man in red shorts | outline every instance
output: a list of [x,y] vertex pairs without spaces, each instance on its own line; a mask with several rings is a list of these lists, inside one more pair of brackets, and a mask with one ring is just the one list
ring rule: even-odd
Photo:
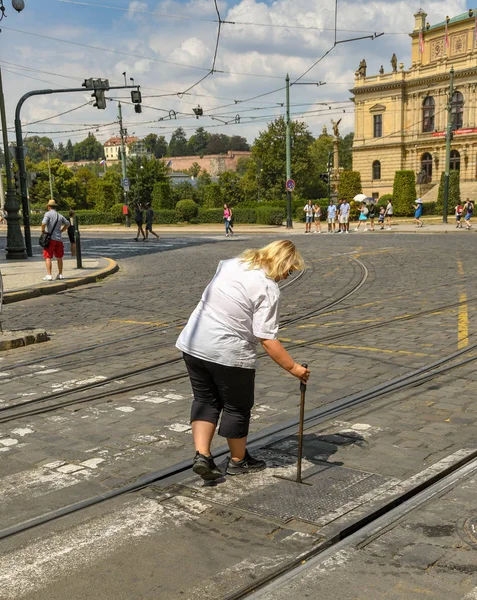
[[63,269],[63,265],[64,247],[61,234],[68,228],[69,222],[65,217],[56,211],[57,203],[53,200],[49,200],[47,207],[47,211],[44,216],[42,222],[41,231],[50,233],[51,239],[48,247],[43,250],[43,256],[46,262],[47,275],[42,279],[45,281],[52,281],[52,259],[56,257],[58,265],[58,274],[56,279],[62,280],[64,278],[62,273]]

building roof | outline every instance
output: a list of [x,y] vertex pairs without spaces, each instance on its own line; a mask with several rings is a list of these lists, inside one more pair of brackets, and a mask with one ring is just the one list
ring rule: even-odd
[[[451,18],[450,19],[448,25],[465,20],[465,19],[474,18],[477,13],[477,9],[473,9],[473,14],[471,18],[469,15],[469,11],[466,11],[466,12]],[[446,22],[444,19],[443,21],[431,26],[429,30],[437,29],[445,26]]]
[[[116,146],[121,144],[121,138],[117,136],[116,137],[112,137],[104,143],[104,146]],[[128,144],[139,141],[137,137],[131,136],[133,137],[128,137],[125,139],[125,143]]]

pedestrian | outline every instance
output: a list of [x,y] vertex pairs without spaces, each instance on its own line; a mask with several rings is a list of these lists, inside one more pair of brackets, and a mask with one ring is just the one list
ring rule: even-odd
[[339,234],[342,233],[341,213],[341,209],[343,202],[343,200],[339,200],[339,204],[337,206],[337,213],[336,218],[338,225],[338,231],[335,233]]
[[73,210],[69,210],[69,224],[67,230],[67,232],[70,244],[70,251],[72,257],[76,257],[76,244],[75,237],[74,218],[75,214]]
[[230,225],[232,218],[232,211],[227,203],[225,203],[224,206],[224,211],[223,215],[225,227],[225,236],[228,237],[229,235],[229,231],[232,235],[234,231],[230,231]]
[[459,199],[458,203],[455,208],[456,228],[462,228],[462,220],[461,222],[463,211],[463,207]]
[[321,221],[320,223],[321,217],[321,208],[318,202],[316,202],[313,207],[314,218],[315,224],[315,229],[314,233],[321,233]]
[[69,221],[65,217],[56,211],[57,205],[53,199],[49,199],[47,206],[47,211],[44,215],[42,222],[41,229],[41,233],[49,233],[51,238],[47,247],[43,249],[43,254],[46,264],[47,275],[42,279],[45,281],[52,281],[52,259],[57,258],[58,274],[56,279],[60,280],[64,280],[63,271],[63,265],[64,247],[61,234],[69,227]]
[[370,203],[369,207],[369,211],[368,218],[370,222],[370,231],[374,231],[374,221],[376,217],[376,204],[374,201]]
[[0,225],[6,224],[6,212],[3,207],[1,210],[0,208]]
[[385,211],[385,207],[383,206],[381,206],[379,210],[378,220],[378,224],[382,225],[381,226],[380,229],[383,230],[384,230]]
[[175,344],[182,351],[189,375],[194,396],[191,412],[192,431],[196,452],[193,463],[193,471],[205,480],[215,480],[223,475],[215,463],[209,448],[222,412],[219,435],[226,438],[230,451],[226,469],[228,476],[256,472],[266,468],[265,462],[250,456],[246,448],[251,409],[254,403],[254,382],[258,342],[277,364],[304,383],[309,379],[309,370],[295,363],[277,338],[279,322],[279,281],[286,279],[291,273],[304,268],[304,262],[294,244],[288,240],[275,241],[260,249],[246,250],[238,257],[220,262],[214,277],[207,287]]
[[350,204],[345,198],[342,202],[340,209],[340,221],[342,229],[344,233],[349,234],[349,230]]
[[303,210],[305,213],[305,234],[311,232],[311,224],[312,226],[314,208],[312,202],[312,200],[308,200],[307,204],[305,205]]
[[151,204],[147,204],[146,207],[146,220],[145,235],[145,239],[142,241],[147,241],[148,239],[148,234],[149,232],[156,237],[156,240],[160,239],[159,238],[158,234],[155,233],[152,228],[153,224],[154,214],[154,212],[151,206]]
[[421,220],[421,218],[423,210],[422,199],[418,198],[415,205],[414,204],[415,213],[414,218],[415,216],[416,223],[416,227],[423,227],[423,223]]
[[466,202],[464,206],[464,213],[465,211],[464,221],[466,226],[466,230],[470,230],[472,226],[471,221],[471,219],[473,215],[474,206],[473,202],[471,202],[469,198],[466,198]]
[[230,206],[229,208],[230,212],[229,231],[232,236],[234,233],[233,229],[234,225],[234,213],[232,208]]
[[135,214],[135,220],[137,227],[137,233],[135,238],[133,240],[138,241],[139,234],[142,234],[143,238],[143,242],[146,238],[143,227],[144,217],[143,213],[144,209],[144,208],[141,203],[138,202],[136,205]]
[[392,199],[389,199],[387,206],[386,205],[385,215],[387,222],[387,230],[391,230],[392,221],[393,211]]
[[327,208],[327,217],[328,229],[328,233],[334,233],[335,231],[335,223],[337,211],[337,209],[333,202],[333,200],[330,200],[329,205]]
[[358,221],[358,225],[355,229],[355,232],[359,230],[362,223],[364,223],[364,232],[368,231],[367,230],[367,222],[369,210],[364,202],[361,205],[360,209],[360,213]]

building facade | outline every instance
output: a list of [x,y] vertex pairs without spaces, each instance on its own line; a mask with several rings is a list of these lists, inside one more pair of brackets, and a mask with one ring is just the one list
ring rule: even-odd
[[[394,175],[397,170],[414,170],[418,181],[425,186],[424,191],[430,190],[439,183],[441,174],[445,168],[445,132],[448,116],[448,102],[451,102],[453,133],[450,168],[460,170],[461,182],[477,182],[477,27],[476,12],[470,11],[432,26],[427,20],[427,14],[420,10],[415,16],[414,30],[410,35],[412,42],[412,64],[407,72],[394,54],[391,60],[391,72],[385,72],[382,66],[378,75],[367,76],[364,58],[355,75],[355,84],[352,90],[355,107],[355,130],[353,148],[353,169],[360,172],[364,194],[376,197],[392,192]],[[449,97],[451,67],[455,68],[453,98]]]
[[[121,137],[112,137],[104,143],[104,149],[105,157],[107,162],[111,162],[118,161],[119,159],[121,147]],[[139,142],[139,139],[136,137],[127,137],[125,140],[125,151],[127,157]]]

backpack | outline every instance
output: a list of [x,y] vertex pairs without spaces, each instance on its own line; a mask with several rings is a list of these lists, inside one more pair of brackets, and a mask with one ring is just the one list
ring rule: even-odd
[[363,212],[364,215],[367,216],[369,212],[368,208],[365,205]]

